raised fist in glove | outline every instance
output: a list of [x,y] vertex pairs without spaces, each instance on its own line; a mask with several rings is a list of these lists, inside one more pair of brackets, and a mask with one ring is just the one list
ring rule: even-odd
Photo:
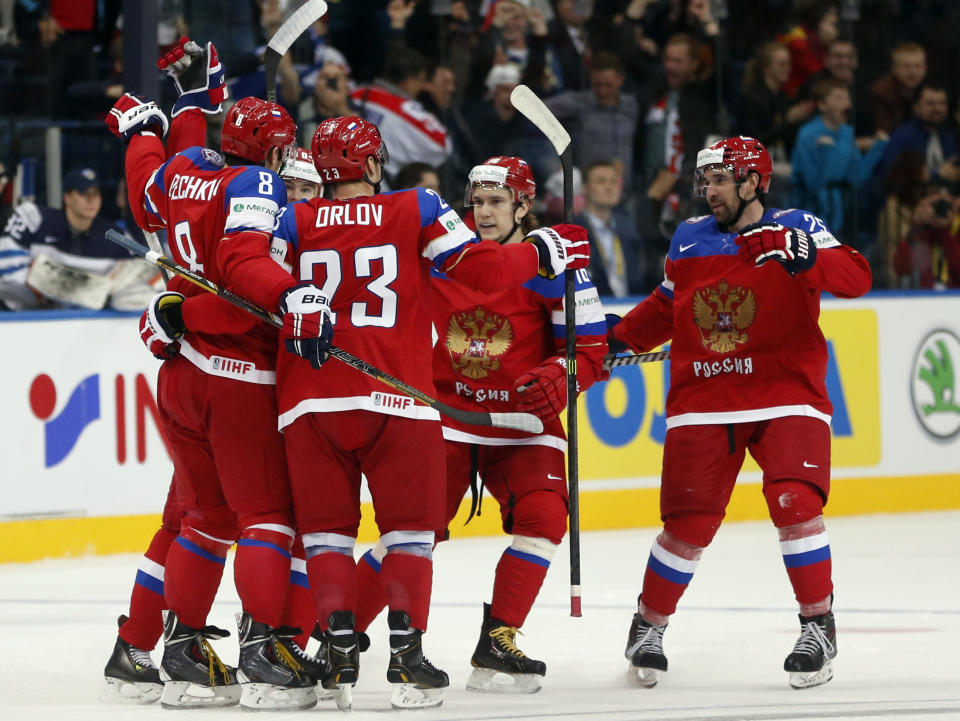
[[738,246],[738,252],[741,257],[759,267],[771,259],[781,263],[792,276],[809,270],[815,264],[817,249],[815,243],[810,235],[801,229],[787,227],[774,223],[756,223],[743,228],[735,240]]
[[181,37],[177,44],[168,52],[159,58],[157,64],[158,68],[166,71],[175,83],[179,96],[172,109],[172,117],[176,117],[182,112],[189,109],[198,109],[211,115],[220,112],[222,102],[227,98],[224,71],[215,48],[209,41],[204,48],[186,37]]
[[163,139],[169,129],[169,122],[162,110],[152,101],[148,101],[141,96],[125,93],[118,99],[109,112],[105,121],[108,128],[114,135],[128,142],[133,136],[149,132]]
[[545,421],[559,415],[566,406],[567,400],[566,378],[567,374],[567,363],[565,358],[553,357],[520,376],[514,383],[519,400],[516,407],[518,411],[532,413]]
[[553,228],[547,227],[534,230],[523,239],[534,244],[539,254],[540,274],[552,279],[560,275],[567,269],[578,269],[587,267],[589,263],[589,245],[586,239],[586,232],[578,226],[568,225],[557,226],[569,229],[576,229],[576,239],[569,239],[563,236]]
[[186,331],[182,315],[183,294],[173,292],[161,292],[151,300],[140,319],[140,331],[141,339],[151,353],[157,358],[163,360],[171,358],[178,354],[179,350],[178,340]]
[[305,283],[293,287],[284,292],[280,301],[280,307],[283,314],[283,324],[282,333],[285,346],[288,351],[309,361],[314,369],[319,369],[329,358],[328,350],[331,346],[334,332],[331,320],[331,310],[327,299],[315,285]]

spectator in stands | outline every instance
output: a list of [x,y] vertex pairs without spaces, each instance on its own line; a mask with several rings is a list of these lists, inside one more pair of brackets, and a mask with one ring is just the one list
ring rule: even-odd
[[953,183],[960,180],[960,166],[958,162],[958,144],[956,132],[948,121],[948,104],[946,88],[928,81],[921,86],[913,107],[914,116],[894,130],[879,169],[881,176],[886,174],[896,157],[905,152],[919,152],[924,154],[931,178]]
[[462,180],[476,163],[478,154],[474,132],[465,118],[458,104],[454,102],[457,95],[457,80],[453,69],[449,64],[442,62],[432,62],[424,88],[417,97],[425,109],[437,117],[447,130],[451,143],[451,153],[446,163],[441,168],[444,180],[445,198],[451,193],[459,192]]
[[514,64],[494,65],[486,77],[486,100],[466,110],[467,122],[475,137],[478,162],[485,158],[500,154],[521,156],[516,152],[518,139],[523,131],[524,123],[522,116],[517,113],[510,101],[510,94],[520,81],[520,72]]
[[795,97],[800,87],[812,76],[823,68],[826,48],[839,35],[839,16],[834,0],[816,0],[801,7],[797,12],[799,22],[778,39],[791,53],[791,73],[783,90],[791,97]]
[[813,100],[793,102],[782,89],[790,74],[790,55],[788,50],[778,42],[772,41],[761,46],[745,68],[743,84],[736,114],[738,126],[743,135],[756,138],[766,145],[776,163],[786,161],[789,156],[800,125],[808,120],[815,111]]
[[896,45],[891,54],[891,72],[876,80],[870,88],[870,111],[876,128],[891,133],[910,118],[918,91],[925,78],[927,70],[926,52],[922,45],[912,42]]
[[547,21],[543,12],[539,7],[531,6],[530,0],[499,0],[490,5],[490,11],[481,31],[476,38],[467,91],[472,96],[482,96],[485,78],[492,66],[506,64],[516,65],[520,72],[521,81],[542,96],[556,90],[558,72],[552,54],[549,64],[547,59],[549,40]]
[[128,270],[133,263],[139,266],[134,278],[124,273],[124,278],[144,291],[131,299],[128,287],[118,287],[118,261],[130,258],[128,252],[107,240],[103,234],[117,225],[100,216],[102,201],[100,178],[91,168],[71,170],[63,179],[63,210],[38,206],[28,201],[20,204],[8,221],[0,239],[0,300],[13,310],[41,307],[60,307],[76,305],[93,308],[103,307],[110,300],[111,307],[130,309],[143,306],[156,291],[147,285],[157,274],[143,260],[126,260]]
[[427,163],[415,162],[403,166],[397,174],[395,182],[396,190],[408,189],[418,187],[426,188],[434,191],[440,193],[440,181],[437,169]]
[[588,87],[587,61],[590,53],[590,45],[588,39],[587,22],[590,18],[590,6],[571,0],[556,0],[556,17],[548,23],[549,41],[556,63],[558,73],[557,88],[565,90],[581,90]]
[[312,113],[301,107],[301,117],[305,119],[298,125],[299,140],[301,145],[308,147],[317,128],[322,121],[330,117],[339,117],[357,113],[356,108],[350,97],[347,72],[344,66],[338,63],[325,63],[317,73],[312,99]]
[[901,240],[893,259],[897,288],[917,288],[943,290],[950,288],[960,288],[960,215],[957,198],[950,195],[943,188],[935,188],[919,202],[913,218],[912,228],[907,237]]
[[925,155],[919,152],[905,152],[896,157],[883,180],[882,190],[884,197],[884,202],[877,225],[877,252],[871,260],[874,270],[874,284],[879,287],[897,288],[897,278],[893,265],[894,256],[903,241],[907,239],[913,226],[913,217],[920,201],[927,193],[929,178]]
[[844,82],[834,79],[824,79],[816,86],[813,94],[818,114],[800,129],[791,160],[795,200],[794,207],[808,208],[825,221],[834,232],[840,232],[844,222],[844,207],[849,201],[849,192],[865,184],[879,161],[887,144],[885,137],[878,138],[869,151],[862,156],[856,145],[852,127],[848,122],[851,100],[849,88]]
[[619,162],[626,192],[633,186],[633,155],[635,132],[639,115],[639,104],[634,94],[621,92],[624,81],[623,66],[618,57],[610,53],[602,52],[593,56],[590,71],[590,90],[564,92],[546,99],[547,105],[560,121],[569,127],[573,140],[574,162],[582,169],[596,159],[615,159]]
[[628,211],[621,207],[623,187],[619,164],[609,160],[595,160],[585,168],[583,181],[586,203],[582,213],[574,218],[573,222],[587,229],[591,247],[590,275],[600,296],[623,297],[645,293],[649,290],[645,259],[634,221]]

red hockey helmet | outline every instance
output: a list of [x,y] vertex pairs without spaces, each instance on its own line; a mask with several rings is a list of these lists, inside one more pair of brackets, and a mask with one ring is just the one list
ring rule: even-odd
[[698,152],[694,189],[697,196],[704,197],[706,193],[706,181],[705,174],[708,169],[730,171],[736,183],[743,182],[752,171],[759,175],[758,193],[766,194],[769,190],[773,170],[771,156],[763,144],[754,138],[743,136],[736,136],[719,141]]
[[271,148],[276,147],[282,149],[285,160],[293,159],[296,152],[296,126],[291,116],[281,105],[253,97],[246,97],[235,103],[225,115],[221,136],[221,149],[223,153],[233,155],[258,164],[262,163]]
[[512,193],[514,202],[518,203],[524,198],[532,201],[536,195],[536,185],[529,165],[521,158],[509,156],[494,156],[486,160],[483,164],[475,166],[469,173],[464,205],[472,206],[472,193],[475,187],[509,189]]
[[313,161],[324,183],[333,183],[363,179],[365,172],[365,161],[370,155],[376,156],[383,167],[388,163],[388,153],[379,131],[375,125],[357,116],[345,116],[328,119],[322,122],[315,133],[312,142]]

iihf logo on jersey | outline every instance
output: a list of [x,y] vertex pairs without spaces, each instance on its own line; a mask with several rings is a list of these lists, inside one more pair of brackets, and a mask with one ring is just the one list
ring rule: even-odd
[[95,374],[87,377],[76,386],[58,416],[51,417],[56,406],[57,392],[53,381],[47,374],[40,374],[34,379],[29,392],[30,406],[35,416],[44,422],[45,442],[45,454],[44,463],[47,468],[57,465],[67,457],[74,447],[83,430],[89,425],[100,418],[99,376]]
[[929,334],[921,343],[915,352],[911,375],[911,393],[914,410],[918,420],[927,433],[939,439],[949,439],[960,433],[960,367],[960,340],[953,332],[943,329],[938,329]]

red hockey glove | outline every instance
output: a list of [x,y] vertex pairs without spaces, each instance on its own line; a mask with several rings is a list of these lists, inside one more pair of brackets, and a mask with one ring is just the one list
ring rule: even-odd
[[315,285],[305,283],[293,287],[284,292],[280,301],[280,307],[283,314],[283,327],[282,332],[285,346],[288,351],[309,361],[314,369],[319,369],[329,358],[328,350],[331,346],[334,332],[331,320],[331,310],[326,298]]
[[[534,230],[523,240],[533,243],[537,249],[540,261],[540,274],[552,279],[563,273],[567,268],[574,269],[585,268],[589,263],[589,246],[584,233],[584,237],[573,240],[563,237],[554,228],[547,227]],[[581,230],[578,226],[567,225],[566,228],[574,228]]]
[[116,136],[127,142],[135,135],[150,132],[162,139],[166,136],[169,126],[169,121],[154,101],[148,101],[141,96],[125,93],[116,102],[106,117],[105,122],[109,130]]
[[567,269],[576,269],[588,268],[590,261],[590,248],[588,232],[584,227],[578,225],[562,223],[551,226],[557,233],[567,241]]
[[181,37],[176,46],[158,59],[157,65],[159,69],[165,70],[175,83],[179,96],[173,107],[171,117],[176,117],[182,112],[189,109],[199,109],[204,113],[215,114],[221,111],[221,103],[228,97],[226,88],[224,70],[214,46],[209,41],[204,48],[186,37]]
[[735,240],[738,246],[738,253],[745,261],[751,262],[758,268],[770,259],[781,263],[792,276],[809,270],[816,262],[817,247],[810,235],[801,229],[785,227],[775,223],[757,223],[743,228]]
[[178,340],[186,331],[182,315],[183,295],[175,292],[161,292],[152,299],[140,318],[140,333],[141,339],[152,354],[161,360],[172,358],[180,352]]
[[566,387],[567,363],[565,358],[553,357],[517,378],[513,384],[520,398],[516,407],[519,411],[532,413],[545,421],[559,415],[566,406],[567,398]]

